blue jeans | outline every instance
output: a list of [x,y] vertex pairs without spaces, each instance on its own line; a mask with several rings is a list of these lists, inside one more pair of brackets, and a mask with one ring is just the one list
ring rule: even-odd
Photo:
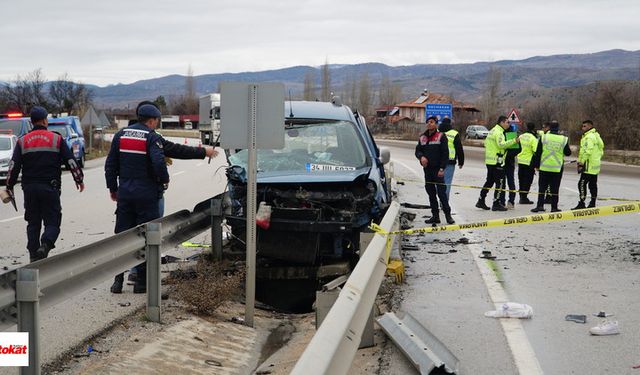
[[456,164],[447,164],[447,165],[444,171],[444,182],[446,185],[446,193],[449,200],[451,199],[450,196],[451,185],[455,171]]

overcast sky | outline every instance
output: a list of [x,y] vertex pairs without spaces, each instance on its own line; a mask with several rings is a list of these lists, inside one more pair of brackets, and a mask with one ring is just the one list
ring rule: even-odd
[[394,66],[435,63],[459,63],[527,58],[532,56],[568,53],[587,53],[613,49],[640,50],[640,0],[538,0],[534,1],[450,0],[405,0],[396,2],[387,0],[252,0],[119,0],[103,1],[81,0],[1,0],[0,8],[0,81],[8,81],[39,68],[50,81],[67,72],[73,80],[102,86],[176,74],[185,75],[190,64],[195,75],[275,69],[298,65],[344,64],[379,62]]

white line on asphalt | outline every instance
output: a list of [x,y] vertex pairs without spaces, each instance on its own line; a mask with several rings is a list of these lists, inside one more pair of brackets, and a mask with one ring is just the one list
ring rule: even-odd
[[12,218],[0,220],[0,223],[10,222],[11,221],[22,218],[24,216],[17,216]]
[[406,169],[412,172],[415,176],[419,178],[422,177],[421,175],[416,172],[413,168],[405,163],[400,161],[396,159],[392,159],[394,163],[396,163],[402,166]]
[[173,173],[172,176],[173,177],[177,176],[181,174],[185,173],[185,171],[178,171],[180,172]]
[[580,194],[579,193],[579,191],[569,188],[565,187],[562,188],[572,192]]

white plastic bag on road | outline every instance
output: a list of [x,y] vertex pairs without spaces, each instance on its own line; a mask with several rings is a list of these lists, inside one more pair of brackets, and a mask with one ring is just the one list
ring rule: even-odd
[[486,317],[501,318],[516,318],[527,319],[532,318],[533,314],[533,310],[531,306],[525,304],[510,302],[503,303],[497,310],[484,312]]

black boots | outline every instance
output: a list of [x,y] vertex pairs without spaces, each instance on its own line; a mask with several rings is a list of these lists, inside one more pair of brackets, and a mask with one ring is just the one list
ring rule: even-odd
[[426,225],[427,224],[431,224],[434,226],[436,226],[436,224],[440,224],[441,222],[439,216],[439,214],[435,214],[429,219],[425,220]]
[[581,202],[580,200],[578,204],[576,204],[578,205],[571,209],[574,210],[582,209],[586,208],[584,201],[581,200]]
[[486,210],[490,210],[490,207],[487,206],[484,199],[483,198],[479,198],[478,202],[476,203],[475,207],[480,208]]
[[452,218],[451,213],[445,213],[445,218],[447,223],[450,224],[455,224],[455,220]]
[[492,211],[507,211],[507,208],[503,205],[500,203],[496,201],[497,202],[494,202],[491,208]]
[[37,261],[38,260],[47,258],[48,254],[54,247],[52,244],[46,241],[42,241],[41,245],[40,246],[36,251],[35,257]]
[[535,202],[528,199],[528,197],[524,196],[526,197],[521,197],[519,201],[519,204],[534,204]]
[[590,201],[589,206],[588,204],[587,208],[595,208],[596,206],[596,198],[592,198]]
[[535,213],[539,212],[545,212],[545,208],[543,207],[536,207],[530,211]]
[[114,282],[111,287],[110,289],[111,293],[117,294],[121,294],[122,293],[124,278],[124,273],[122,273],[115,276]]

